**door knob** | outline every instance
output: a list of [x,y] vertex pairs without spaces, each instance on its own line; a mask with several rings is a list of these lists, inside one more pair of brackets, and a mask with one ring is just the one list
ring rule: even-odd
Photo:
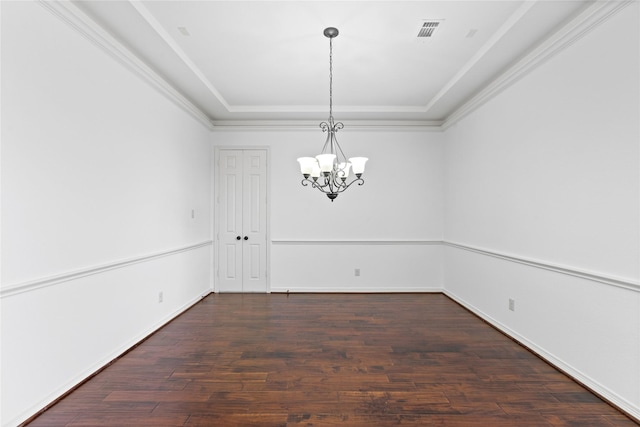
[[245,236],[244,239],[245,241],[248,240],[248,236]]
[[236,239],[237,240],[241,240],[241,236],[237,236]]

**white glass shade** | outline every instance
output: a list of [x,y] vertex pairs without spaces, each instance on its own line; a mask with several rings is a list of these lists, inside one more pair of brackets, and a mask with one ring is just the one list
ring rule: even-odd
[[354,174],[360,174],[364,173],[365,168],[365,164],[368,160],[368,158],[362,157],[354,157],[349,159],[352,165],[352,169]]
[[322,155],[317,155],[316,158],[318,161],[320,169],[323,172],[331,172],[333,169],[334,159],[335,161],[336,155],[334,154],[320,154]]
[[317,162],[315,158],[309,157],[302,157],[297,159],[297,160],[300,164],[301,172],[303,175],[306,174],[311,174],[312,170],[314,164],[317,165]]
[[343,163],[345,162],[338,164],[338,170],[336,174],[338,178],[348,178],[351,165],[351,163]]
[[317,160],[316,162],[314,158],[314,163],[312,166],[311,170],[311,174],[310,174],[312,178],[316,178],[320,177],[321,172]]

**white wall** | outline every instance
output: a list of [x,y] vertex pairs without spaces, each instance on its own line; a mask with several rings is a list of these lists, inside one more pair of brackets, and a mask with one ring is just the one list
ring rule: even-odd
[[[442,246],[433,243],[443,240],[443,210],[443,150],[441,133],[410,130],[384,130],[350,129],[348,121],[337,137],[346,155],[369,157],[363,186],[353,186],[332,202],[318,191],[301,185],[302,178],[296,158],[318,154],[326,135],[318,128],[295,131],[219,131],[212,133],[216,146],[261,146],[270,148],[271,270],[270,291],[422,291],[442,288]],[[355,277],[355,268],[360,268],[361,276]]]
[[[28,417],[200,297],[210,289],[211,234],[210,135],[208,130],[42,6],[31,2],[2,2],[2,275],[2,425],[12,425]],[[158,302],[159,292],[163,292],[163,303]]]
[[[535,349],[640,419],[640,288],[637,284],[639,271],[639,159],[639,58],[638,3],[628,6],[447,131],[445,155],[445,240],[466,246],[445,248],[445,285],[447,293]],[[508,311],[508,298],[516,300],[515,311]]]
[[[639,147],[637,2],[444,133],[344,128],[338,136],[348,155],[370,156],[364,186],[350,189],[333,203],[317,191],[303,187],[295,158],[317,152],[325,138],[319,129],[280,131],[208,131],[41,6],[31,3],[2,2],[2,263],[0,301],[2,328],[2,425],[13,425],[41,408],[208,291],[211,265],[211,140],[215,146],[268,147],[270,152],[271,291],[424,291],[440,289],[527,344],[622,407],[640,417],[640,294],[638,290]],[[508,311],[508,298],[516,299],[516,311]]]

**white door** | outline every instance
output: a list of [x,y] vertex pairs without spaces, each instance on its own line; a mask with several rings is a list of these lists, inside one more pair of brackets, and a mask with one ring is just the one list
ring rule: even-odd
[[218,292],[267,292],[267,223],[266,200],[267,155],[266,150],[224,150],[219,151],[218,170],[218,210],[219,214],[218,237]]

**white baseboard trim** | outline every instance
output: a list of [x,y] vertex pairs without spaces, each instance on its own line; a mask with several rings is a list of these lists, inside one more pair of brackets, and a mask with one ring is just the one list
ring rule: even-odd
[[417,285],[403,285],[397,286],[393,285],[385,286],[318,286],[302,287],[282,285],[271,285],[270,293],[443,293],[443,287],[439,285],[435,286]]
[[45,287],[56,285],[60,283],[81,278],[87,276],[103,273],[107,271],[125,267],[140,263],[197,249],[211,246],[213,241],[209,240],[199,243],[154,253],[111,262],[104,264],[85,268],[20,283],[4,286],[0,291],[0,298],[3,298],[31,291]]
[[496,328],[529,349],[556,368],[565,373],[610,403],[616,406],[633,418],[640,423],[640,408],[617,394],[605,386],[564,361],[558,358],[550,352],[539,346],[495,319],[449,290],[443,289],[443,293],[447,296]]
[[271,242],[274,245],[353,245],[363,245],[367,246],[380,245],[443,245],[443,240],[365,240],[361,239],[355,240],[344,240],[328,239],[324,240],[318,239],[309,239],[305,240],[299,239],[272,239]]
[[181,306],[176,310],[163,317],[144,332],[133,337],[124,344],[95,363],[58,388],[41,401],[34,405],[12,420],[2,420],[2,426],[11,426],[18,425],[41,411],[48,409],[49,406],[66,393],[72,390],[113,362],[153,334],[166,324],[180,315],[209,294],[208,290],[203,294],[198,296],[190,300]]

